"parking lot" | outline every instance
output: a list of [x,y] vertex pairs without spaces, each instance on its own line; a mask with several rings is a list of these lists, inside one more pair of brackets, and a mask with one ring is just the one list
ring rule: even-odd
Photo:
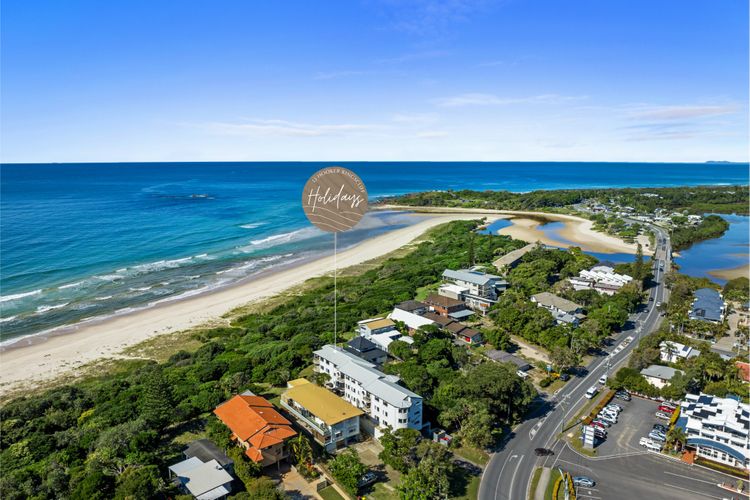
[[639,445],[640,438],[647,436],[652,429],[654,424],[660,423],[668,426],[668,421],[658,419],[654,416],[659,406],[657,402],[634,397],[629,401],[624,401],[620,399],[613,399],[613,402],[623,407],[623,411],[618,415],[618,422],[607,429],[607,438],[596,447],[598,457],[609,457],[638,452],[646,452],[645,448]]

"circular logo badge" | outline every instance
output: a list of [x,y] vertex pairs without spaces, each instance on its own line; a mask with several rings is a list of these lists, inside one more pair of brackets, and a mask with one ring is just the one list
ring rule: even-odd
[[302,195],[302,205],[307,218],[317,227],[327,232],[341,232],[353,228],[361,219],[368,207],[367,191],[363,182],[355,173],[345,168],[332,166],[322,169],[311,176],[305,185]]

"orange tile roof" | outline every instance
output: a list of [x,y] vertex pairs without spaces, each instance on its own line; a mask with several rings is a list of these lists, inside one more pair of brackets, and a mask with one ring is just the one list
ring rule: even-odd
[[286,439],[297,434],[291,427],[291,423],[275,410],[272,404],[262,397],[246,395],[237,395],[215,409],[214,413],[242,442],[246,442],[252,447],[245,452],[247,456],[257,462],[262,460],[261,450],[282,442]]
[[750,363],[742,362],[737,361],[736,364],[740,371],[740,375],[743,380],[748,381],[750,382]]
[[250,448],[245,451],[245,455],[252,460],[257,463],[259,463],[263,461],[263,457],[261,452],[258,450],[254,448]]

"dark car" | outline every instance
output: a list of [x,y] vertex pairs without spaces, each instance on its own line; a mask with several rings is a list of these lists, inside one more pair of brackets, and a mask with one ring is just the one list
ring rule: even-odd
[[537,456],[549,456],[554,454],[555,453],[551,450],[546,448],[536,448],[534,451]]
[[666,433],[668,429],[667,430],[667,426],[660,424],[656,423],[658,424],[654,424],[653,429],[662,432]]
[[566,373],[562,373],[559,378],[563,381],[567,381],[570,379],[570,375]]
[[378,480],[378,476],[373,472],[369,471],[364,474],[360,480],[357,485],[360,488],[370,485]]
[[631,397],[629,393],[625,392],[619,392],[615,394],[615,398],[621,399],[625,401],[630,401],[631,399]]

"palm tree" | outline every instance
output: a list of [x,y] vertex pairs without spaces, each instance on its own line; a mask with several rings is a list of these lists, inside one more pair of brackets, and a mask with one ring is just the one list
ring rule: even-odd
[[666,445],[673,447],[673,451],[677,452],[683,449],[686,443],[687,437],[683,428],[677,426],[673,426],[668,432],[666,437],[667,437]]
[[292,451],[297,464],[304,466],[307,469],[311,468],[313,460],[312,449],[310,444],[307,438],[301,434],[299,434],[297,439],[292,442]]

